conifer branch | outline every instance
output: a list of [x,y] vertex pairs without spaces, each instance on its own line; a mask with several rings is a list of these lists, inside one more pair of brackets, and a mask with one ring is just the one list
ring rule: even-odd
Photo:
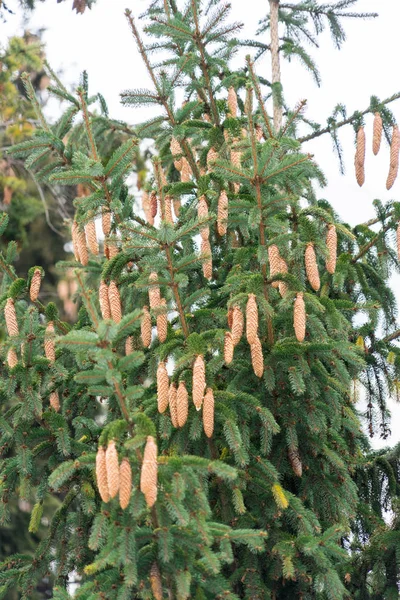
[[354,264],[355,263],[361,258],[380,240],[383,234],[393,227],[393,223],[389,222],[388,224],[384,226],[374,238],[364,246],[363,246],[359,252],[356,256],[352,258],[351,262]]
[[249,55],[246,58],[247,63],[258,102],[265,125],[267,128],[270,138],[275,138],[274,133],[272,129],[270,119],[268,114],[266,110],[265,104],[263,100],[261,90],[258,79],[255,73],[254,68],[254,64]]
[[91,125],[89,114],[87,108],[87,106],[82,88],[78,88],[77,92],[80,99],[81,107],[85,125],[85,127],[89,142],[93,159],[97,162],[99,160],[96,146]]

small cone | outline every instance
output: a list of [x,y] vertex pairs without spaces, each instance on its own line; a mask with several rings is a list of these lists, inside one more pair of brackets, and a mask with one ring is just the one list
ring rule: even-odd
[[214,429],[214,407],[215,405],[213,391],[211,388],[208,388],[204,397],[203,410],[203,425],[204,431],[207,437],[210,438],[212,437]]
[[179,427],[183,427],[186,423],[188,416],[188,394],[185,383],[180,380],[177,392],[177,422]]
[[45,356],[51,363],[55,363],[55,350],[54,337],[55,333],[54,324],[51,320],[46,327],[44,342]]
[[217,218],[217,226],[218,234],[221,236],[225,235],[227,231],[228,211],[228,198],[225,190],[222,190],[219,197],[218,201]]
[[31,280],[29,294],[30,292],[30,300],[34,303],[37,299],[40,291],[41,281],[42,277],[40,269],[35,269],[34,273]]
[[146,502],[148,507],[152,507],[156,501],[157,495],[157,475],[158,471],[157,458],[157,446],[153,436],[148,436],[144,452],[143,460],[140,479],[140,489],[145,496]]
[[208,150],[207,157],[207,163],[208,171],[211,172],[213,171],[213,167],[215,162],[218,158],[218,152],[212,147]]
[[200,355],[198,355],[195,360],[193,368],[193,401],[197,411],[201,410],[202,402],[203,404],[204,390],[206,385],[205,374],[205,365],[203,357]]
[[203,261],[202,266],[203,270],[203,274],[206,279],[211,280],[213,275],[212,270],[212,259],[211,248],[210,243],[208,239],[202,239],[201,246],[201,253],[202,257],[206,257],[206,260]]
[[373,130],[373,151],[374,155],[377,155],[380,149],[382,136],[383,126],[381,115],[377,112],[374,117]]
[[163,297],[160,301],[160,306],[165,307],[165,309],[157,314],[156,323],[157,321],[157,333],[160,343],[164,343],[167,337],[168,323],[166,301]]
[[174,137],[171,138],[170,147],[171,153],[174,158],[177,156],[181,156],[183,153],[180,144],[176,138]]
[[73,252],[75,259],[78,263],[80,259],[79,254],[78,244],[77,235],[78,226],[75,220],[74,220],[72,224],[71,231],[71,235],[73,247]]
[[262,348],[261,343],[257,335],[254,342],[250,347],[252,363],[254,372],[256,376],[260,378],[263,376],[264,368],[264,364]]
[[225,333],[224,344],[224,360],[227,365],[231,363],[233,359],[234,353],[234,345],[231,332],[227,332]]
[[151,346],[152,332],[151,317],[147,306],[143,306],[143,312],[141,320],[141,339],[144,347],[147,348]]
[[247,340],[250,345],[253,344],[258,336],[258,310],[256,298],[255,294],[249,294],[249,295],[246,307],[246,334]]
[[76,243],[80,261],[83,266],[87,266],[89,258],[86,242],[86,237],[84,231],[80,230],[78,225],[75,233],[76,239]]
[[155,191],[152,191],[150,195],[150,211],[151,217],[154,219],[156,217],[158,210],[158,202],[157,195]]
[[120,295],[118,288],[115,281],[111,281],[108,290],[108,294],[111,316],[114,322],[118,324],[122,318],[122,311]]
[[128,459],[125,457],[122,461],[120,466],[119,477],[120,484],[119,487],[119,500],[121,509],[125,509],[128,507],[131,495],[132,487],[132,473],[130,464]]
[[106,458],[106,452],[104,447],[99,447],[97,452],[96,459],[96,475],[97,485],[101,498],[103,502],[108,503],[110,498],[108,487],[107,477]]
[[9,367],[10,368],[14,368],[18,363],[18,358],[16,352],[13,348],[11,348],[8,350],[7,357],[7,363]]
[[163,600],[162,584],[161,575],[158,566],[155,561],[152,565],[150,572],[150,583],[153,596],[155,600]]
[[125,355],[128,356],[132,353],[134,349],[133,338],[132,336],[128,336],[126,339],[125,344]]
[[181,162],[182,165],[180,170],[181,178],[181,182],[188,182],[192,179],[191,178],[192,171],[189,163],[185,157],[182,157]]
[[166,362],[160,362],[158,366],[157,373],[157,390],[158,410],[161,414],[165,412],[169,402],[169,378],[165,363]]
[[235,347],[240,341],[243,334],[244,326],[244,319],[243,314],[239,306],[236,305],[233,309],[232,318],[232,327],[231,329],[233,343]]
[[302,463],[300,457],[300,455],[298,449],[292,446],[291,445],[288,449],[288,457],[291,464],[292,469],[294,473],[297,477],[302,477]]
[[103,279],[100,284],[99,291],[99,300],[101,313],[104,320],[111,318],[111,313],[109,300],[108,287]]
[[[268,247],[268,252],[270,267],[270,276],[271,278],[277,275],[280,271],[281,259],[278,247],[274,244]],[[271,283],[273,287],[278,288],[279,286],[279,281],[275,281]]]
[[228,100],[227,102],[230,115],[233,119],[237,117],[238,106],[237,95],[233,87],[231,86],[228,90]]
[[400,262],[400,222],[399,220],[397,227],[396,233],[397,245],[397,249],[398,259]]
[[108,209],[103,209],[102,216],[102,228],[104,236],[107,237],[109,236],[111,229],[111,213]]
[[[279,281],[279,285],[278,286],[281,297],[284,297],[288,290],[288,287],[287,283],[283,281]],[[288,267],[286,261],[282,258],[280,259],[280,263],[279,272],[282,273],[287,273],[288,271]]]
[[60,404],[58,391],[52,391],[49,398],[49,402],[51,407],[54,411],[59,412],[60,410]]
[[306,326],[306,316],[305,305],[302,292],[298,292],[294,304],[294,325],[295,333],[296,337],[299,342],[303,342],[305,338]]
[[177,406],[177,389],[175,383],[171,383],[169,389],[168,400],[170,412],[171,420],[173,427],[177,428],[179,427],[178,423]]
[[114,498],[118,494],[120,483],[119,468],[119,464],[117,451],[116,446],[114,440],[110,440],[105,454],[106,468],[108,487],[110,498]]
[[173,201],[173,205],[175,216],[178,220],[179,216],[181,207],[181,202],[180,198],[174,198]]
[[[152,285],[149,289],[149,298],[150,308],[154,308],[159,306],[161,302],[160,289],[157,285]],[[154,283],[158,281],[158,277],[156,272],[152,272],[149,277],[149,283]]]
[[320,280],[316,258],[314,247],[313,243],[308,243],[306,248],[305,255],[305,264],[307,277],[312,288],[317,292],[320,288]]
[[13,337],[18,336],[19,332],[14,300],[15,299],[9,298],[8,299],[5,306],[4,312],[6,325],[9,337]]
[[[202,220],[207,218],[209,214],[206,198],[203,194],[199,199],[197,209],[198,220]],[[209,240],[209,226],[207,225],[200,228],[200,235],[203,240]]]
[[99,247],[97,239],[96,229],[95,222],[92,220],[86,224],[85,229],[87,244],[89,248],[91,253],[97,255],[99,252]]
[[327,270],[330,274],[334,274],[336,269],[337,255],[337,236],[336,227],[332,224],[328,225],[328,230],[326,240],[326,244],[328,252],[328,256],[326,262],[326,266]]
[[165,205],[164,211],[165,221],[170,224],[172,225],[174,224],[172,212],[172,199],[170,195],[166,195],[164,198],[164,207]]

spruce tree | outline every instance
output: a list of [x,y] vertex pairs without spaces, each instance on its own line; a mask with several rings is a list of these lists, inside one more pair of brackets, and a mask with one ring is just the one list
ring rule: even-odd
[[[72,326],[61,321],[53,303],[44,305],[36,298],[41,279],[33,268],[24,280],[15,274],[13,247],[0,257],[3,272],[1,304],[7,336],[2,344],[1,406],[1,518],[5,520],[10,497],[35,498],[29,530],[40,530],[44,502],[50,495],[60,500],[47,534],[31,555],[12,555],[1,564],[0,592],[18,588],[24,599],[31,598],[36,581],[45,575],[55,576],[54,599],[68,599],[67,582],[71,572],[81,577],[76,599],[186,598],[207,599],[390,599],[398,597],[399,496],[399,449],[371,453],[356,404],[360,386],[365,390],[369,431],[388,432],[387,395],[397,390],[400,366],[395,299],[388,282],[391,271],[398,268],[400,203],[375,201],[376,218],[352,228],[342,222],[332,206],[317,197],[315,183],[324,184],[324,177],[305,145],[308,140],[330,132],[339,148],[338,129],[347,125],[355,127],[355,177],[363,184],[366,139],[377,152],[384,131],[391,141],[388,186],[397,176],[399,149],[398,130],[388,106],[397,96],[382,101],[373,96],[368,107],[340,120],[337,109],[325,127],[306,120],[302,106],[286,107],[280,72],[281,55],[300,54],[307,64],[302,39],[314,40],[327,21],[338,46],[344,40],[342,17],[369,16],[348,12],[356,0],[320,5],[316,2],[282,3],[270,0],[270,12],[261,27],[263,42],[240,70],[232,70],[228,61],[239,46],[240,24],[226,24],[230,6],[214,1],[154,0],[144,13],[143,35],[129,10],[125,15],[152,83],[150,88],[122,92],[122,101],[127,107],[152,106],[158,111],[110,154],[102,151],[98,138],[118,125],[96,111],[97,96],[90,95],[86,75],[73,96],[57,80],[51,90],[69,104],[56,125],[46,123],[27,77],[25,81],[42,126],[33,139],[14,146],[12,153],[32,164],[46,150],[51,159],[36,177],[60,185],[77,186],[72,234],[75,259],[60,266],[75,269],[78,285],[79,318]],[[127,180],[141,139],[154,141],[154,153],[139,207]],[[258,73],[257,55],[271,53],[271,80]],[[101,220],[104,239],[97,240],[93,219]],[[83,121],[77,133],[71,128],[78,113]],[[285,25],[285,37],[280,40],[279,22]],[[264,45],[267,28],[272,41]]]

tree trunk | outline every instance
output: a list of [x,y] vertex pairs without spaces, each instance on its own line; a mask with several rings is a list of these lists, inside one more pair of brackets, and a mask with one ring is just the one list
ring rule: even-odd
[[[271,42],[272,81],[272,83],[281,83],[280,57],[279,54],[279,33],[278,29],[279,23],[278,15],[279,7],[279,0],[269,0],[270,6],[270,20]],[[274,126],[276,133],[282,127],[282,109],[279,98],[279,95],[275,94],[273,96],[273,108]]]

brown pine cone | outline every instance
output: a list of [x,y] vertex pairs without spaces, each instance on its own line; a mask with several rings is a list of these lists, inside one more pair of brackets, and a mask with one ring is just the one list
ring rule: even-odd
[[108,487],[110,498],[114,498],[118,494],[120,482],[119,471],[119,466],[118,455],[115,442],[114,440],[110,440],[107,447],[105,459],[106,463],[106,468]]
[[172,212],[172,198],[169,194],[164,197],[164,217],[166,222],[172,225],[174,224]]
[[357,165],[364,166],[365,164],[365,158],[366,144],[365,131],[363,126],[361,126],[358,131],[357,135],[356,150],[355,161]]
[[93,254],[97,255],[99,252],[99,248],[96,231],[96,227],[93,219],[86,224],[85,229],[87,243],[90,250]]
[[365,182],[365,170],[363,165],[360,165],[356,163],[355,165],[356,173],[356,179],[359,186],[362,187]]
[[189,163],[185,157],[182,157],[181,162],[182,165],[180,171],[181,178],[181,182],[189,182],[191,179],[192,170]]
[[316,256],[313,243],[308,243],[306,247],[305,256],[305,265],[307,277],[312,288],[317,292],[320,288],[320,280],[317,263]]
[[214,149],[216,148],[211,147],[208,152],[207,155],[207,163],[208,171],[211,172],[213,171],[213,167],[216,160],[218,160],[218,152]]
[[326,244],[328,252],[328,256],[326,262],[326,266],[327,270],[330,274],[334,274],[336,269],[337,255],[337,234],[335,225],[331,224],[328,227],[326,240]]
[[168,325],[167,310],[166,301],[164,298],[160,298],[160,304],[159,311],[156,318],[157,326],[157,333],[160,343],[164,343],[167,337]]
[[224,360],[227,365],[231,363],[233,359],[234,353],[234,345],[231,332],[226,332],[225,334],[224,345]]
[[230,115],[233,119],[237,117],[238,106],[237,95],[234,88],[231,86],[228,90],[228,98],[227,102]]
[[374,155],[377,155],[380,149],[383,129],[383,124],[381,115],[377,112],[374,117],[373,130],[373,151]]
[[204,431],[207,437],[210,438],[212,437],[214,429],[214,405],[215,405],[213,392],[212,388],[207,388],[204,398],[203,407],[203,425]]
[[122,318],[122,311],[120,295],[118,288],[115,281],[111,281],[108,290],[108,294],[111,316],[114,322],[118,324]]
[[188,416],[188,394],[185,383],[180,380],[177,392],[177,422],[179,427],[183,427],[186,423]]
[[9,367],[10,368],[14,368],[18,363],[18,358],[16,352],[14,348],[10,348],[8,351],[7,356],[7,363]]
[[107,209],[103,209],[102,214],[102,227],[103,233],[105,237],[108,237],[111,231],[111,212]]
[[255,375],[260,378],[263,376],[264,370],[264,362],[263,357],[262,346],[260,340],[257,335],[254,342],[250,347],[251,353],[252,364]]
[[174,158],[177,156],[181,156],[183,153],[180,144],[176,138],[174,137],[171,138],[170,147],[171,153]]
[[80,261],[78,244],[77,235],[78,225],[76,221],[74,220],[71,227],[71,235],[73,247],[73,253],[76,261],[78,262]]
[[37,300],[40,290],[42,275],[40,269],[35,269],[35,270],[30,283],[30,288],[29,292],[30,294],[30,299],[33,303]]
[[211,280],[213,275],[212,270],[212,256],[210,243],[208,239],[202,239],[201,244],[201,254],[202,258],[206,258],[206,260],[203,260],[202,269],[203,267],[203,274],[206,279]]
[[97,452],[96,459],[96,475],[97,485],[101,498],[103,502],[108,503],[110,499],[110,494],[109,494],[107,477],[106,456],[106,452],[104,447],[99,447]]
[[158,410],[160,413],[164,413],[168,405],[169,399],[169,378],[165,362],[160,362],[158,366],[157,373],[157,388]]
[[178,428],[179,426],[178,422],[177,401],[177,389],[175,383],[171,383],[170,388],[169,386],[168,400],[170,412],[171,420],[173,427]]
[[80,261],[83,266],[87,266],[89,258],[88,251],[86,244],[86,237],[84,232],[77,226],[75,230],[75,238]]
[[[197,212],[198,220],[202,220],[207,218],[209,214],[206,198],[203,194],[198,201]],[[203,240],[209,240],[209,226],[207,225],[200,228],[200,235]]]
[[153,596],[155,600],[163,600],[162,581],[160,572],[158,566],[155,561],[152,565],[150,572],[150,583]]
[[246,334],[247,340],[250,345],[254,343],[256,338],[258,335],[258,310],[256,296],[253,294],[249,294],[247,303],[246,308]]
[[237,305],[233,307],[232,320],[232,326],[231,330],[232,334],[232,340],[235,347],[240,341],[243,334],[244,324],[244,319],[243,314],[239,306]]
[[125,344],[125,355],[128,356],[133,353],[134,347],[133,338],[132,336],[128,336],[126,339]]
[[54,324],[51,320],[46,327],[44,342],[45,355],[48,360],[52,363],[54,363],[56,358],[55,353],[55,348],[54,339],[55,333]]
[[140,479],[140,489],[145,496],[147,505],[150,509],[155,504],[157,497],[157,476],[158,472],[157,457],[157,446],[155,440],[152,436],[148,436],[144,452],[143,460]]
[[8,297],[5,307],[4,312],[6,325],[9,337],[14,337],[19,335],[19,330],[16,313],[14,299]]
[[[161,302],[160,289],[158,285],[151,285],[149,288],[149,298],[150,308],[155,308],[159,306]],[[152,284],[157,283],[158,279],[157,273],[151,272],[149,278],[149,283]]]
[[229,206],[228,197],[225,190],[222,190],[219,197],[218,201],[217,216],[217,226],[218,234],[221,236],[225,235],[227,231],[228,221],[228,212]]
[[[270,278],[275,277],[280,271],[281,259],[278,247],[274,243],[268,247],[268,253],[270,268]],[[279,281],[275,281],[271,283],[273,287],[278,288],[279,286]]]
[[158,200],[156,192],[153,190],[150,195],[150,209],[151,215],[153,219],[156,217],[158,210]]
[[124,457],[120,465],[119,478],[120,483],[119,488],[119,500],[121,509],[125,509],[128,507],[131,495],[132,487],[132,473],[130,464],[128,458]]
[[294,304],[294,325],[295,333],[296,337],[299,342],[303,342],[305,338],[306,326],[306,316],[305,305],[302,292],[298,292]]
[[49,399],[50,406],[52,407],[54,411],[59,412],[60,410],[60,404],[58,391],[55,391],[51,392]]
[[144,306],[141,321],[141,337],[143,345],[146,348],[150,347],[151,344],[152,334],[151,316],[147,306]]
[[111,313],[109,301],[108,287],[105,281],[101,279],[99,290],[99,299],[101,314],[104,320],[111,318]]
[[173,205],[175,216],[178,220],[179,216],[181,207],[181,202],[180,198],[174,198],[173,201]]
[[193,401],[197,411],[200,410],[203,402],[204,392],[206,384],[205,373],[205,365],[203,357],[204,356],[198,355],[195,360],[193,368],[193,388],[192,392],[193,396]]
[[302,464],[299,452],[297,448],[291,445],[288,449],[288,457],[291,464],[292,469],[294,473],[297,477],[302,477]]
[[[288,290],[288,286],[287,283],[281,280],[278,286],[281,297],[284,297]],[[281,257],[280,262],[279,272],[283,274],[284,273],[286,274],[288,271],[288,267],[286,261],[282,258]]]

